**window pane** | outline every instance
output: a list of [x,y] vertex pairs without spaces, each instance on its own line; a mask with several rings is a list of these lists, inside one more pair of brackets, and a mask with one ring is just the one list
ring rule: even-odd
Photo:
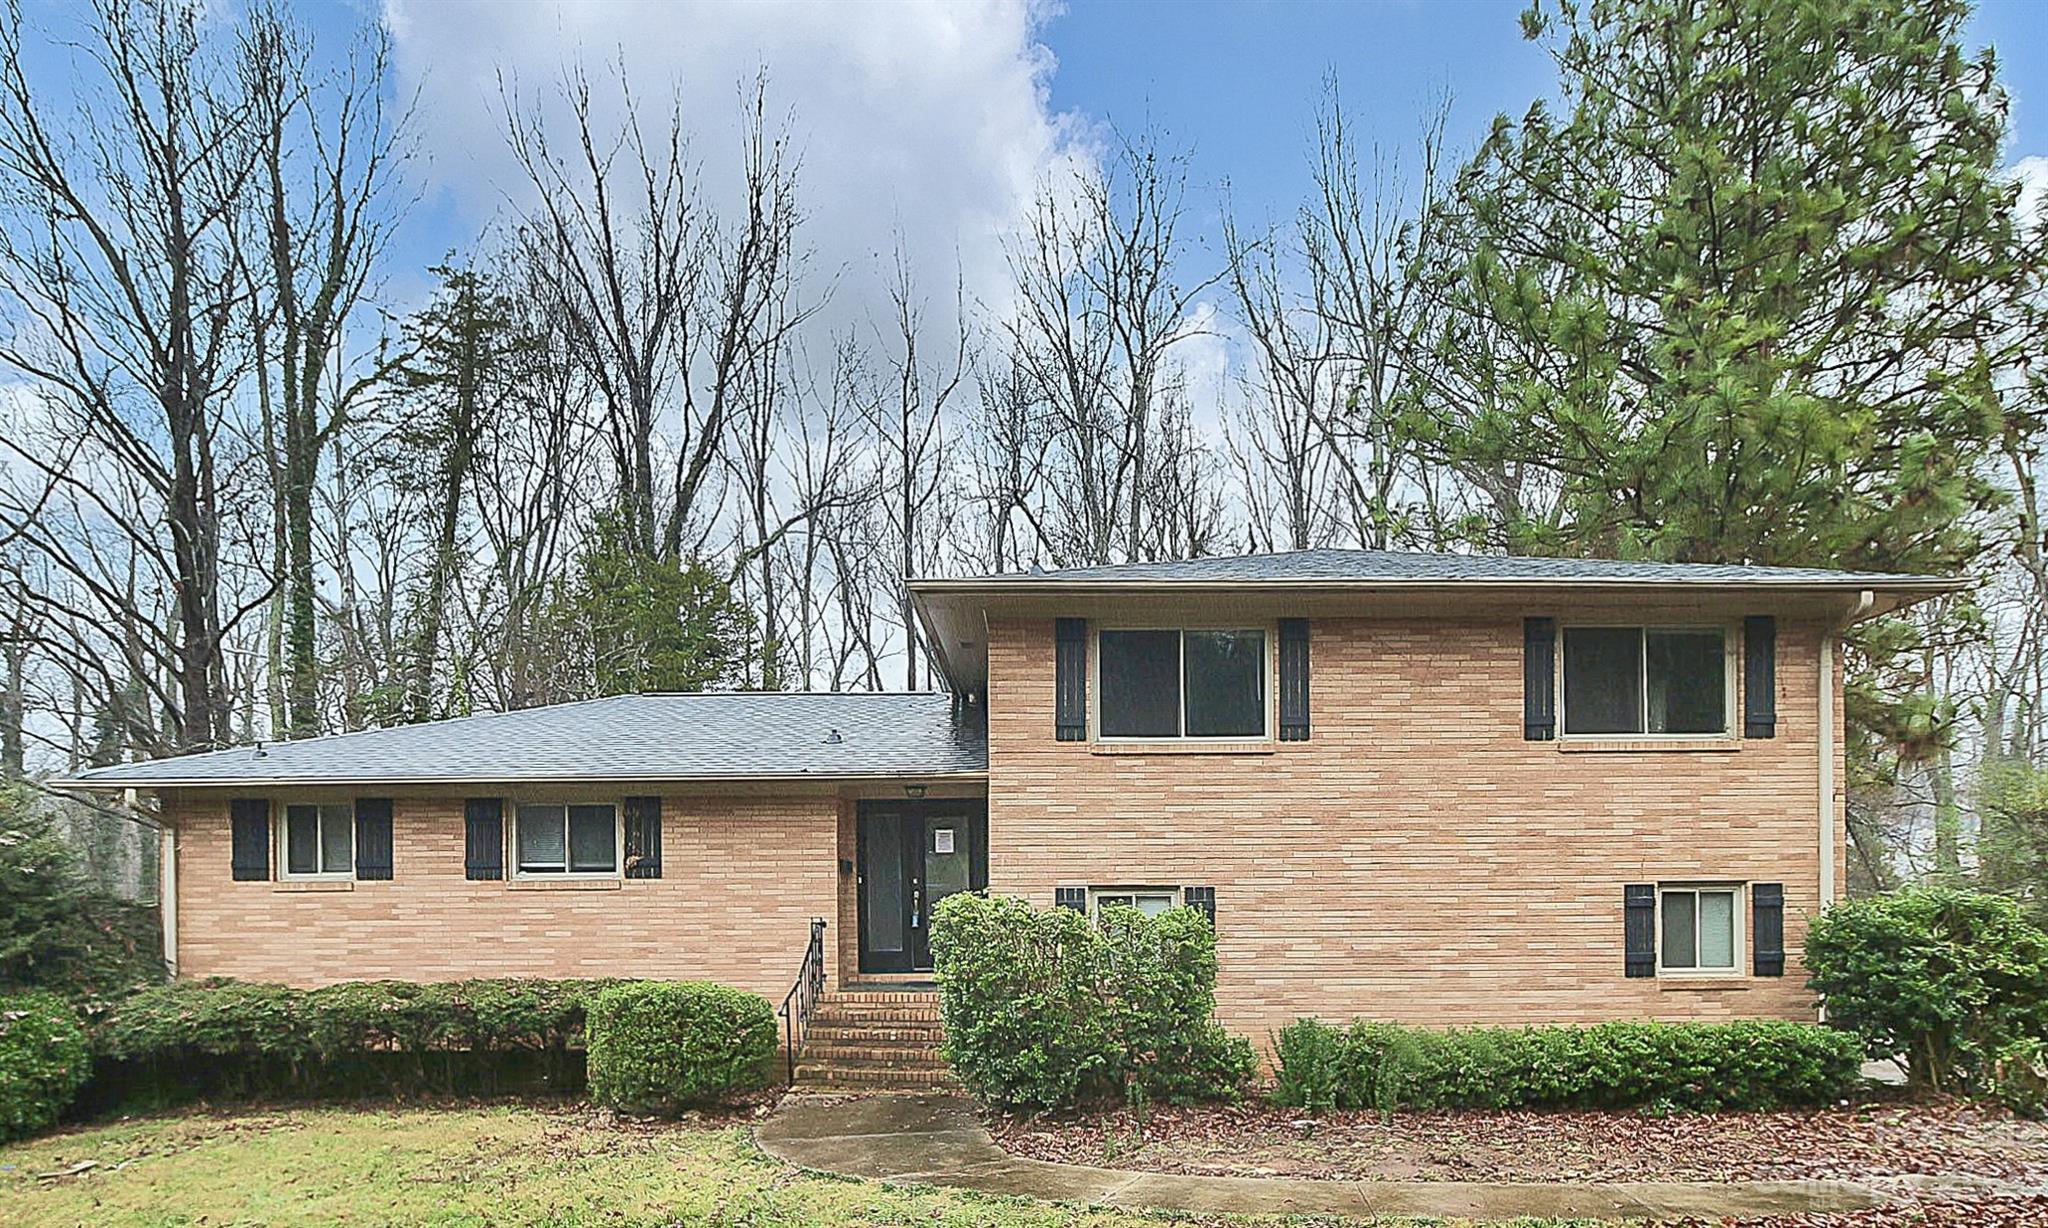
[[1735,967],[1734,906],[1735,896],[1733,892],[1701,892],[1698,897],[1699,966],[1703,968],[1731,968]]
[[569,807],[570,870],[581,872],[609,872],[615,868],[616,827],[614,808],[608,805],[579,805]]
[[1137,896],[1136,906],[1140,912],[1147,916],[1157,916],[1172,909],[1175,905],[1172,896],[1167,894],[1149,894]]
[[902,824],[891,817],[862,819],[863,855],[865,862],[862,902],[861,940],[870,953],[895,954],[905,950],[906,877],[903,871]]
[[1642,733],[1641,660],[1641,630],[1636,628],[1567,628],[1564,634],[1564,682],[1565,728],[1566,733]]
[[1663,937],[1664,946],[1662,965],[1667,968],[1689,969],[1698,967],[1695,921],[1696,896],[1690,892],[1667,892],[1662,897]]
[[1111,907],[1134,907],[1134,898],[1128,894],[1098,894],[1096,898],[1097,909]]
[[347,804],[332,804],[320,806],[321,848],[321,870],[330,873],[350,872],[353,868],[352,840],[353,832],[353,808]]
[[1098,638],[1100,692],[1099,704],[1102,735],[1112,737],[1170,737],[1179,735],[1179,633],[1175,631],[1103,631]]
[[1265,636],[1260,630],[1241,631],[1189,631],[1184,634],[1187,736],[1197,737],[1264,736]]
[[521,870],[558,871],[564,870],[564,808],[560,806],[523,806],[518,807],[517,838],[519,866]]
[[286,827],[286,871],[295,874],[318,873],[319,866],[318,808],[310,805],[292,805],[287,808]]
[[1662,733],[1723,733],[1726,728],[1725,672],[1722,634],[1717,631],[1651,632],[1646,636],[1649,732]]

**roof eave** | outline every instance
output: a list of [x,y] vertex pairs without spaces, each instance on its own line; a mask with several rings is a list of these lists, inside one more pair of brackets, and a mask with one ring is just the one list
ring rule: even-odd
[[626,783],[716,785],[899,781],[987,780],[987,768],[934,770],[916,769],[863,772],[728,774],[648,774],[642,773],[509,776],[504,774],[379,776],[348,777],[289,775],[147,779],[96,780],[85,776],[48,781],[45,788],[96,793],[181,788],[234,788],[449,787],[471,785],[557,785]]

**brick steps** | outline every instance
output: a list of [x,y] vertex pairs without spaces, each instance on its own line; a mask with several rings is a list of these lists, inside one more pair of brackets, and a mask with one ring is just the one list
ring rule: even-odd
[[804,1091],[928,1090],[956,1085],[939,1051],[943,1033],[936,994],[928,990],[853,989],[827,993],[817,1002],[798,1061],[795,1086]]

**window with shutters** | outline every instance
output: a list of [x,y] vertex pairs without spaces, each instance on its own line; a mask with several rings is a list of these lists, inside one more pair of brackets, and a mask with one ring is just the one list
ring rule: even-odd
[[283,821],[277,836],[279,847],[277,862],[281,877],[286,879],[351,878],[354,874],[354,808],[351,802],[289,803],[283,807]]
[[1116,906],[1134,908],[1148,916],[1156,916],[1182,905],[1182,892],[1180,888],[1149,887],[1090,887],[1088,899],[1090,917],[1099,917],[1102,908]]
[[1559,669],[1564,734],[1568,737],[1696,737],[1725,736],[1732,727],[1733,663],[1727,629],[1712,627],[1568,626],[1562,630]]
[[622,857],[622,837],[618,806],[611,802],[579,802],[575,803],[521,803],[516,807],[514,841],[517,873],[521,876],[617,876]]
[[1738,975],[1742,948],[1742,887],[1722,884],[1665,884],[1658,887],[1658,967],[1661,974]]
[[1105,739],[1183,739],[1246,740],[1270,737],[1271,662],[1268,630],[1260,628],[1104,628],[1097,633],[1095,698],[1099,736]]

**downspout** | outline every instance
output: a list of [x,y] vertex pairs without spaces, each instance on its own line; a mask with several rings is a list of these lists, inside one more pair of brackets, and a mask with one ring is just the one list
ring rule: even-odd
[[1874,606],[1874,591],[1862,590],[1855,604],[1839,621],[1823,628],[1820,647],[1818,702],[1819,792],[1818,804],[1819,903],[1824,908],[1835,901],[1837,889],[1836,874],[1837,849],[1836,844],[1836,765],[1835,640],[1842,631],[1865,616]]
[[[178,974],[178,897],[176,832],[171,825],[159,822],[157,828],[159,843],[159,911],[163,958],[167,977],[175,981]],[[137,790],[126,790],[128,807],[132,810],[137,808]]]

